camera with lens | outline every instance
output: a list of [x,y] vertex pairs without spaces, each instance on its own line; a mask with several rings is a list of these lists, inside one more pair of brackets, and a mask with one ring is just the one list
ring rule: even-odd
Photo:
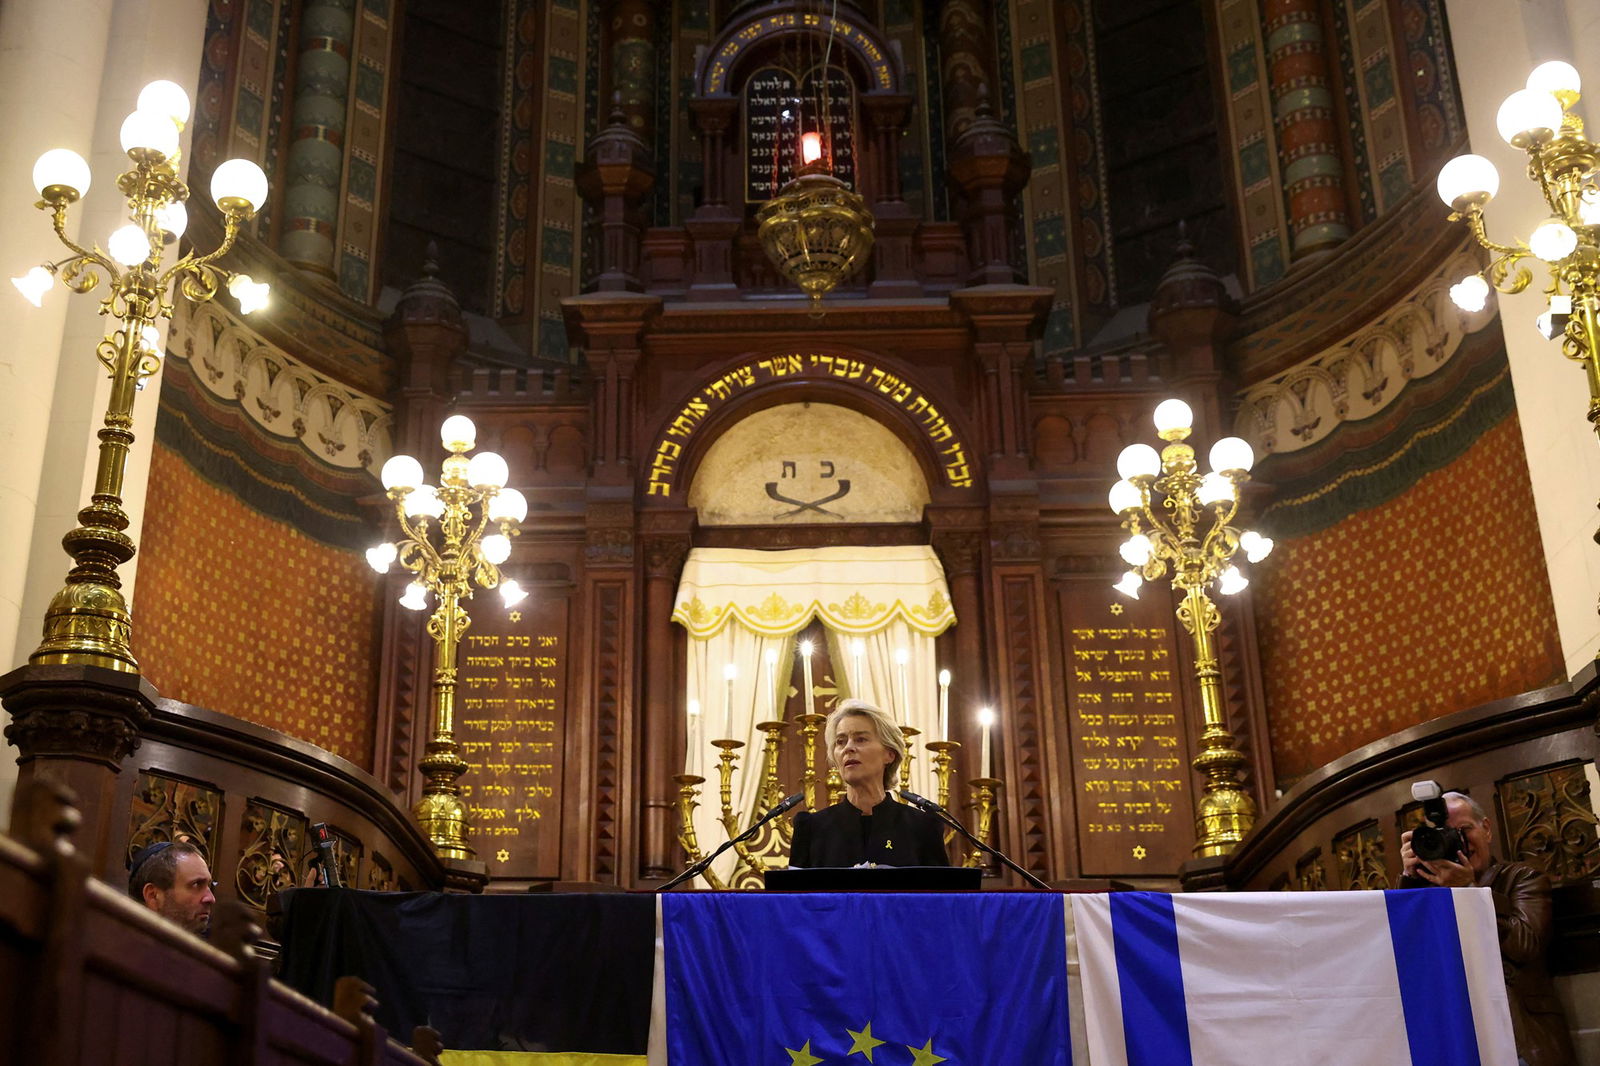
[[1412,786],[1413,799],[1421,802],[1425,822],[1414,828],[1411,840],[1411,848],[1418,859],[1424,861],[1441,860],[1456,861],[1458,855],[1469,851],[1463,830],[1446,826],[1449,815],[1442,789],[1435,780],[1415,782]]

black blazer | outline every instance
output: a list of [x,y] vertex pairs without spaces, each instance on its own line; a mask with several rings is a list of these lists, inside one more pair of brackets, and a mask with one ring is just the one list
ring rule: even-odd
[[887,797],[873,809],[871,837],[863,843],[860,824],[861,812],[846,799],[817,812],[800,812],[795,816],[790,865],[796,867],[850,867],[865,862],[891,866],[951,866],[943,841],[944,825],[937,817]]

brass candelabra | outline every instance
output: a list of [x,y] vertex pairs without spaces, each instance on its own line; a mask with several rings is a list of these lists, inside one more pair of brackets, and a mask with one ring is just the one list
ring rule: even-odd
[[1471,313],[1483,309],[1491,288],[1511,295],[1525,290],[1534,278],[1525,260],[1542,259],[1548,271],[1547,308],[1536,320],[1536,326],[1548,340],[1560,336],[1563,355],[1584,365],[1590,396],[1588,419],[1600,434],[1600,145],[1586,138],[1582,121],[1572,110],[1581,95],[1578,71],[1563,61],[1543,63],[1530,74],[1525,88],[1509,95],[1497,113],[1498,132],[1509,145],[1526,153],[1528,177],[1538,184],[1551,214],[1532,230],[1526,243],[1501,244],[1488,238],[1483,209],[1499,190],[1499,174],[1491,161],[1481,155],[1463,155],[1448,162],[1439,173],[1436,190],[1452,211],[1450,221],[1463,221],[1491,258],[1487,268],[1453,285],[1449,293],[1456,304]]
[[1131,568],[1114,587],[1135,599],[1142,583],[1171,572],[1171,584],[1185,594],[1176,616],[1192,637],[1204,724],[1194,768],[1207,779],[1197,808],[1197,857],[1223,855],[1234,849],[1254,823],[1256,804],[1237,778],[1249,763],[1227,727],[1213,635],[1222,617],[1205,589],[1215,581],[1219,594],[1234,595],[1249,584],[1232,560],[1241,549],[1251,563],[1267,557],[1273,542],[1252,531],[1240,532],[1230,524],[1237,513],[1241,489],[1255,458],[1248,443],[1237,437],[1221,438],[1210,450],[1211,473],[1200,474],[1189,438],[1193,414],[1183,401],[1171,398],[1156,407],[1155,421],[1159,437],[1168,443],[1160,453],[1142,442],[1128,446],[1117,459],[1121,479],[1111,488],[1110,505],[1130,535],[1119,551]]
[[104,273],[108,290],[99,311],[117,324],[97,345],[96,355],[112,382],[102,427],[92,500],[78,515],[80,524],[63,537],[63,545],[75,564],[45,614],[42,642],[29,658],[31,663],[89,665],[135,674],[140,670],[130,647],[131,618],[116,569],[136,552],[122,498],[127,456],[134,440],[132,411],[135,395],[163,364],[155,322],[173,315],[172,290],[197,303],[212,299],[224,283],[246,314],[266,304],[267,285],[212,265],[233,247],[240,228],[267,199],[267,178],[255,163],[239,158],[222,163],[213,173],[210,192],[224,219],[224,238],[209,254],[185,253],[163,268],[167,243],[175,243],[186,229],[189,188],[179,176],[181,130],[190,113],[190,102],[180,86],[161,80],[147,85],[120,130],[120,142],[132,165],[117,177],[117,187],[128,203],[128,222],[109,235],[104,252],[96,245],[85,248],[66,235],[71,206],[90,190],[91,170],[78,153],[60,147],[44,153],[35,164],[32,177],[40,197],[37,208],[50,212],[54,234],[71,253],[67,258],[38,265],[12,282],[37,307],[58,276],[67,288],[81,295],[95,289]]
[[[499,567],[510,557],[511,543],[527,513],[526,500],[518,490],[504,488],[509,473],[505,459],[488,450],[467,458],[476,445],[476,428],[468,417],[456,414],[443,421],[440,438],[447,452],[437,487],[424,483],[422,465],[410,455],[394,455],[382,467],[381,479],[394,505],[402,539],[367,550],[367,559],[376,571],[384,574],[396,561],[414,576],[399,602],[409,610],[426,611],[430,593],[437,603],[426,624],[436,645],[432,682],[433,724],[419,766],[425,778],[422,796],[413,811],[418,823],[442,858],[465,860],[473,857],[458,779],[469,768],[453,735],[458,646],[471,621],[462,604],[473,595],[473,586],[499,590],[507,608],[526,596],[515,580],[503,579]],[[483,535],[492,522],[500,532]]]

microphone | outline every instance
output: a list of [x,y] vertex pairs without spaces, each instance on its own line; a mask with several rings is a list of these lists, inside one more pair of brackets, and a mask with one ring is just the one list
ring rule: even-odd
[[658,891],[666,891],[695,876],[705,869],[726,850],[751,837],[766,824],[800,804],[804,799],[804,792],[799,792],[787,797],[767,811],[740,834],[726,841],[711,853],[692,865],[662,886]]
[[340,888],[345,887],[335,857],[336,835],[327,823],[317,823],[311,827],[314,840],[314,844],[325,887]]
[[993,856],[1036,888],[1049,891],[1049,886],[1038,877],[1017,864],[1002,852],[978,838],[958,819],[938,803],[902,788],[898,790],[899,796],[911,805],[938,818],[955,829],[976,848]]

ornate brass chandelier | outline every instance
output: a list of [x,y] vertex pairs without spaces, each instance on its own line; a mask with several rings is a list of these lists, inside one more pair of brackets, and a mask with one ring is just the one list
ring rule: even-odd
[[[462,604],[472,596],[473,586],[499,590],[508,609],[526,596],[515,580],[503,579],[498,566],[510,557],[511,543],[527,513],[527,502],[518,490],[505,488],[509,467],[499,454],[485,451],[468,458],[476,443],[476,426],[466,415],[452,415],[441,425],[441,440],[447,451],[437,486],[426,484],[420,461],[403,453],[391,457],[381,470],[381,480],[394,506],[403,537],[396,543],[385,543],[366,551],[368,563],[383,574],[396,562],[415,576],[398,602],[412,611],[426,611],[430,592],[437,602],[426,626],[435,643],[435,663],[432,682],[433,728],[419,764],[426,778],[422,795],[413,813],[441,857],[469,861],[474,853],[466,838],[465,808],[457,780],[468,768],[453,734],[458,648],[471,621]],[[498,533],[483,535],[490,522],[498,525]]]
[[132,411],[135,394],[162,364],[156,321],[173,315],[172,287],[194,302],[210,300],[225,283],[245,314],[266,305],[267,285],[211,265],[233,247],[240,228],[265,202],[268,186],[264,172],[252,161],[237,158],[220,164],[213,173],[210,192],[226,221],[222,243],[208,255],[187,253],[163,270],[166,243],[178,241],[186,227],[189,188],[178,176],[180,132],[191,111],[184,90],[170,81],[147,84],[120,130],[121,145],[134,165],[116,179],[118,189],[128,202],[128,222],[110,235],[105,250],[81,247],[66,235],[69,208],[89,191],[91,176],[87,162],[73,150],[58,148],[42,154],[32,170],[41,210],[50,211],[55,234],[72,254],[65,259],[37,266],[12,282],[37,307],[58,276],[68,289],[81,294],[95,289],[104,273],[109,284],[99,312],[118,324],[98,345],[96,355],[111,379],[91,503],[78,513],[80,524],[63,537],[63,546],[76,563],[46,612],[43,641],[29,658],[33,664],[93,665],[136,675],[139,669],[130,647],[131,619],[116,568],[136,553],[122,499],[127,456],[133,440]]
[[1451,221],[1465,221],[1478,243],[1493,256],[1485,271],[1468,276],[1450,289],[1452,300],[1465,311],[1481,311],[1492,288],[1511,295],[1525,290],[1534,278],[1524,259],[1544,260],[1548,271],[1547,308],[1535,321],[1546,339],[1561,337],[1563,355],[1584,365],[1591,398],[1587,418],[1600,434],[1600,145],[1586,138],[1582,121],[1571,110],[1580,97],[1580,77],[1571,65],[1558,61],[1543,64],[1531,73],[1524,88],[1508,96],[1497,113],[1497,129],[1506,143],[1526,153],[1528,178],[1538,183],[1551,215],[1534,227],[1526,243],[1502,244],[1489,239],[1482,211],[1499,190],[1499,174],[1491,161],[1479,155],[1461,155],[1443,166],[1436,182],[1440,198],[1452,208]]
[[[874,243],[874,218],[863,199],[832,173],[829,159],[825,159],[821,132],[805,131],[799,139],[800,168],[786,185],[757,211],[758,238],[775,268],[810,297],[813,311],[820,311],[821,299],[863,267]],[[829,64],[834,33],[837,27],[837,0],[834,1],[827,42],[820,64],[821,126],[832,137],[829,101]]]
[[1119,481],[1112,487],[1108,501],[1130,536],[1118,550],[1130,567],[1114,588],[1135,599],[1142,584],[1171,572],[1171,583],[1186,594],[1176,616],[1192,637],[1204,726],[1193,767],[1207,779],[1196,813],[1197,841],[1193,850],[1197,857],[1224,855],[1233,850],[1252,826],[1256,815],[1255,802],[1237,779],[1248,763],[1227,727],[1213,635],[1222,618],[1205,588],[1215,581],[1219,593],[1233,596],[1249,584],[1232,560],[1241,549],[1252,564],[1268,556],[1273,541],[1252,531],[1241,532],[1230,524],[1238,511],[1240,490],[1255,459],[1250,444],[1238,437],[1222,437],[1209,450],[1211,472],[1200,475],[1193,447],[1185,441],[1191,433],[1192,411],[1182,400],[1170,399],[1157,406],[1154,417],[1159,437],[1168,442],[1160,453],[1145,443],[1130,444],[1118,457]]

